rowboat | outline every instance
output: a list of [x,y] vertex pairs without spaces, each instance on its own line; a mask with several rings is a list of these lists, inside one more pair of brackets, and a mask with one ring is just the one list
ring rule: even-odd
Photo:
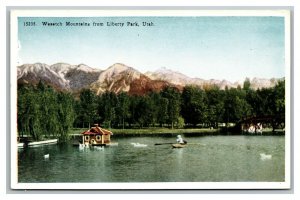
[[20,143],[17,144],[18,148],[31,147],[43,145],[52,144],[56,144],[58,141],[58,139],[50,139],[52,140],[37,141],[35,142],[27,141]]
[[187,145],[186,144],[182,144],[176,143],[178,144],[172,144],[172,147],[175,148],[183,148]]
[[24,143],[19,143],[17,144],[18,148],[23,148],[24,147]]
[[47,140],[34,142],[30,142],[29,141],[28,146],[36,146],[48,144],[56,144],[58,141],[58,139],[50,139],[52,140]]

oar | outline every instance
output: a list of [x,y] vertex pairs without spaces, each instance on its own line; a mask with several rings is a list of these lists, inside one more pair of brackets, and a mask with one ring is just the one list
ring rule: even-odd
[[173,143],[155,143],[155,145],[159,145],[170,144],[175,144]]
[[186,144],[193,145],[199,145],[206,146],[206,144],[200,143],[188,143]]

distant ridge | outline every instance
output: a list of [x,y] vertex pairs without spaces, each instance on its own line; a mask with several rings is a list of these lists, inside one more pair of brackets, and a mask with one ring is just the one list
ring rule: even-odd
[[[196,85],[202,87],[215,85],[219,87],[221,89],[225,89],[226,85],[229,88],[236,88],[239,86],[243,87],[243,81],[237,81],[233,83],[229,81],[225,80],[218,80],[214,79],[206,80],[199,78],[191,78],[179,72],[173,71],[164,67],[152,72],[146,72],[145,75],[146,75],[153,80],[162,80],[167,81],[174,84],[183,85],[181,86],[190,85]],[[284,78],[274,78],[270,79],[258,78],[254,78],[250,80],[251,86],[251,88],[257,90],[255,89],[274,87],[279,80],[284,80]]]
[[[226,80],[216,80],[214,79],[206,80],[199,78],[191,78],[185,75],[180,72],[176,72],[166,68],[161,68],[153,72],[147,72],[144,74],[133,68],[121,63],[116,63],[104,70],[96,69],[83,64],[76,65],[72,65],[65,63],[58,63],[53,65],[49,65],[42,63],[37,63],[33,64],[25,64],[17,67],[17,72],[18,84],[37,84],[40,80],[60,90],[65,90],[73,92],[77,92],[84,88],[93,90],[98,94],[108,91],[117,93],[124,92],[141,95],[151,91],[159,91],[167,86],[172,86],[182,90],[183,87],[187,85],[195,85],[203,88],[216,85],[221,89],[230,88],[235,88],[239,86],[243,87],[243,82],[238,82],[232,83]],[[250,79],[252,89],[274,87],[279,80],[283,80],[285,78],[278,79],[274,78],[270,79],[257,78]]]

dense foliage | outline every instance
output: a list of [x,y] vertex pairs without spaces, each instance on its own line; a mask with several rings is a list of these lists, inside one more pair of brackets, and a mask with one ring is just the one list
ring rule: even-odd
[[74,119],[75,119],[74,98],[71,94],[63,92],[57,92],[52,88],[41,83],[41,82],[36,86],[31,86],[19,85],[18,90],[17,113],[17,118],[18,132],[20,136],[29,134],[35,140],[39,140],[44,138],[58,137],[62,141],[68,140],[68,133],[73,126]]
[[277,115],[284,115],[285,111],[285,81],[279,82],[275,87],[256,90],[251,89],[249,80],[246,80],[242,89],[241,87],[222,90],[215,86],[207,87],[203,89],[192,85],[184,87],[183,91],[180,92],[177,88],[167,87],[158,93],[153,92],[142,96],[134,96],[123,92],[118,94],[111,92],[106,92],[98,96],[90,90],[86,89],[81,91],[78,98],[66,92],[58,92],[40,82],[37,86],[19,85],[18,90],[18,130],[20,135],[25,134],[30,134],[35,140],[44,137],[56,136],[66,140],[71,127],[83,128],[87,128],[96,123],[101,124],[101,126],[111,128],[154,127],[158,126],[163,127],[177,128],[188,127],[213,127],[217,128],[219,123],[236,123],[248,116]]

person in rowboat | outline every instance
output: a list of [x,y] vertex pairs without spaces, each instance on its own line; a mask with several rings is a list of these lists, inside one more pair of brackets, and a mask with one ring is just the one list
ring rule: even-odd
[[183,139],[180,134],[179,136],[178,134],[177,139],[178,140],[176,140],[178,144],[182,144],[183,145],[187,144],[187,141],[183,140]]

